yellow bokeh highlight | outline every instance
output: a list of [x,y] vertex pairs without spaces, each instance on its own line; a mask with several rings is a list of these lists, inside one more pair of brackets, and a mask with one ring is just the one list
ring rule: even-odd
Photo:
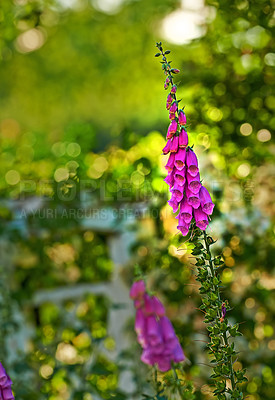
[[261,142],[266,142],[270,140],[271,138],[271,134],[269,130],[265,129],[262,129],[257,132],[257,139]]
[[253,130],[252,125],[248,123],[245,123],[241,125],[240,130],[241,134],[245,136],[249,136],[252,132]]
[[55,171],[54,176],[54,178],[56,182],[60,182],[68,179],[69,177],[69,172],[67,168],[59,168]]
[[10,185],[16,185],[20,180],[20,175],[18,171],[14,170],[10,170],[6,173],[5,178],[6,182]]
[[244,163],[240,165],[237,170],[237,174],[242,178],[247,177],[249,174],[251,170],[251,168],[249,164],[248,163]]
[[52,366],[45,364],[41,366],[39,371],[41,376],[45,379],[47,379],[53,374],[53,370]]

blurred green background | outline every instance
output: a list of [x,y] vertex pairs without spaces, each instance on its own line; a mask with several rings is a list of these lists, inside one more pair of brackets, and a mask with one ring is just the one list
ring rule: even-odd
[[[250,400],[274,399],[273,377],[275,344],[272,316],[274,312],[274,232],[272,227],[275,147],[270,136],[275,124],[274,66],[275,60],[272,33],[275,23],[271,1],[225,0],[44,0],[2,0],[0,6],[0,136],[1,150],[0,173],[0,249],[1,253],[0,312],[0,357],[13,379],[16,398],[21,400],[106,399],[141,399],[142,393],[150,391],[147,381],[148,371],[139,361],[140,350],[133,335],[133,317],[129,319],[123,333],[128,337],[130,345],[114,357],[108,355],[117,345],[107,329],[109,310],[123,309],[123,304],[115,304],[107,293],[89,291],[85,285],[106,285],[115,279],[130,287],[136,263],[148,277],[149,285],[164,301],[189,361],[183,367],[188,379],[194,380],[196,399],[211,399],[208,361],[205,349],[206,331],[198,310],[200,300],[187,244],[176,233],[176,222],[166,204],[168,196],[167,187],[163,182],[165,161],[161,154],[168,122],[162,72],[158,59],[154,58],[156,41],[161,40],[172,52],[173,65],[182,71],[176,78],[188,120],[190,144],[194,144],[199,158],[201,174],[216,203],[211,230],[216,239],[215,252],[223,254],[226,266],[222,274],[224,293],[233,307],[230,318],[241,323],[242,337],[236,340],[239,353],[236,366],[247,368],[248,384],[244,389]],[[122,234],[132,238],[127,249],[129,253],[117,261],[112,256],[112,240]],[[120,378],[126,372],[135,376],[131,395],[127,392]],[[77,298],[71,295],[78,287],[81,293]],[[41,300],[42,293],[49,293],[45,301]],[[62,297],[64,288],[69,293]],[[57,301],[52,293],[62,298]]]

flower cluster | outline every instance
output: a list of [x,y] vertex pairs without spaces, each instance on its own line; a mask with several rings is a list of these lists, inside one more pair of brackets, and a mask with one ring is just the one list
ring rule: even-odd
[[171,369],[171,362],[178,363],[184,360],[185,358],[183,351],[170,321],[166,315],[165,317],[165,309],[163,305],[156,296],[150,296],[146,291],[145,281],[139,280],[132,285],[130,292],[130,297],[134,300],[134,304],[136,309],[135,328],[139,342],[143,349],[141,360],[148,365],[157,365],[158,369],[163,372],[167,371]]
[[10,378],[7,374],[4,367],[3,366],[0,361],[0,400],[14,400],[14,398],[11,387],[12,383],[12,382]]
[[167,77],[165,81],[165,90],[171,85],[171,90],[167,97],[166,107],[169,112],[170,123],[167,133],[167,142],[163,150],[163,154],[169,154],[168,162],[165,167],[168,172],[168,176],[163,180],[169,185],[172,196],[168,202],[175,213],[179,210],[178,219],[178,228],[184,236],[188,234],[193,217],[196,225],[200,230],[205,230],[209,223],[209,216],[213,213],[214,204],[208,191],[201,183],[197,157],[192,148],[188,146],[188,136],[186,126],[186,116],[183,109],[179,108],[176,96],[177,86],[173,84],[173,80],[172,73],[179,73],[178,69],[171,69],[169,64],[164,62],[163,66]]
[[197,157],[193,149],[188,146],[188,136],[186,128],[186,117],[184,111],[178,108],[178,103],[175,96],[176,90],[176,85],[173,85],[170,93],[168,94],[166,107],[169,111],[170,124],[168,128],[167,137],[167,143],[163,150],[163,154],[169,154],[168,162],[165,167],[168,172],[165,182],[169,185],[172,196],[168,203],[176,213],[179,208],[178,221],[178,228],[184,236],[188,234],[191,222],[193,217],[198,228],[205,230],[209,223],[209,215],[213,213],[214,204],[208,191],[201,183]]

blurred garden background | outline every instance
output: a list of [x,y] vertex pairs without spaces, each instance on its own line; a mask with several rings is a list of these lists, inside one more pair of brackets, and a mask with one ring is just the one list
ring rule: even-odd
[[247,368],[248,385],[245,389],[249,400],[274,399],[274,359],[275,341],[272,320],[274,313],[274,233],[272,223],[274,215],[274,162],[275,146],[270,135],[275,126],[274,66],[275,60],[272,33],[275,23],[272,1],[220,0],[0,0],[0,143],[1,147],[0,172],[0,357],[14,382],[13,389],[18,400],[141,399],[143,393],[150,393],[149,370],[139,362],[140,352],[133,331],[134,311],[127,295],[137,264],[148,278],[149,285],[163,300],[188,359],[184,364],[185,376],[194,382],[196,399],[211,399],[209,377],[211,373],[205,348],[207,340],[203,317],[198,310],[200,298],[188,247],[176,232],[176,221],[167,205],[168,191],[163,179],[165,175],[165,157],[161,156],[168,122],[161,66],[155,57],[155,42],[161,40],[171,52],[172,65],[182,70],[176,79],[188,121],[190,144],[194,144],[199,158],[201,174],[216,203],[210,230],[216,239],[215,252],[222,254],[226,264],[222,274],[224,293],[232,306],[230,321],[239,321],[243,336],[235,339],[239,353],[236,366]]

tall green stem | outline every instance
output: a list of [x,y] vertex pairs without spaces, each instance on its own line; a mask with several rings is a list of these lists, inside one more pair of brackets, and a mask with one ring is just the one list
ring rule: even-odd
[[[210,270],[211,270],[212,278],[216,277],[213,264],[212,257],[209,244],[207,240],[207,236],[205,230],[203,233],[204,237],[204,241],[205,247],[208,255],[209,261],[208,259]],[[234,389],[235,391],[236,385],[234,374],[232,361],[232,356],[229,357],[230,371],[230,379],[233,391]],[[227,348],[229,344],[228,342],[227,333],[223,331],[223,336],[224,344]],[[220,288],[218,286],[215,288],[217,293],[219,302],[221,302]],[[218,315],[220,319],[222,316],[220,309],[218,309]]]

